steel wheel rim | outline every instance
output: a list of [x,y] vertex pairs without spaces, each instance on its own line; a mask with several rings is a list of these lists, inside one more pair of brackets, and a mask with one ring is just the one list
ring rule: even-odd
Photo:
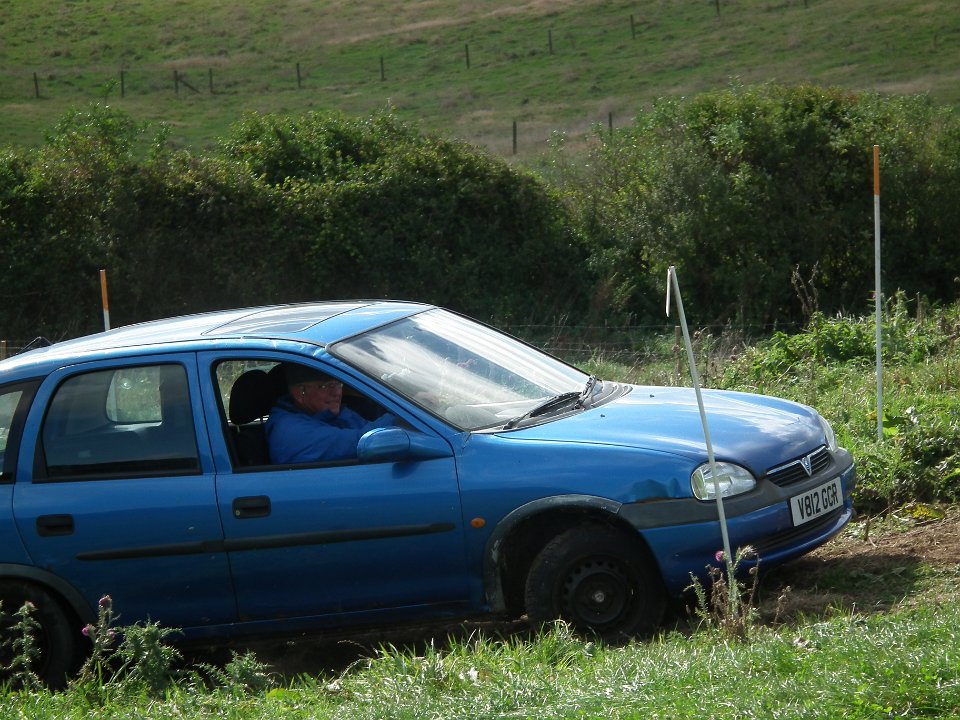
[[581,562],[566,575],[562,588],[562,604],[575,623],[579,622],[597,628],[601,628],[614,625],[629,613],[633,596],[629,575],[623,565],[610,559],[593,558]]

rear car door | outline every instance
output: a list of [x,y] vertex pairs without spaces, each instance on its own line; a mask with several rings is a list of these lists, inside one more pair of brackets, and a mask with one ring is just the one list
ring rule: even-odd
[[70,366],[53,373],[42,383],[26,421],[13,496],[14,514],[19,533],[33,564],[56,574],[79,590],[94,608],[100,595],[110,594],[124,623],[148,618],[176,628],[234,622],[236,609],[215,494],[215,476],[201,409],[194,403],[199,396],[195,354],[186,353]]
[[[244,463],[233,445],[237,438],[257,427],[237,428],[227,415],[211,418],[210,423],[220,422],[226,431],[219,437],[211,436],[218,467],[217,490],[228,551],[242,620],[271,620],[300,617],[333,616],[330,622],[344,622],[344,615],[368,616],[403,608],[412,615],[431,614],[446,606],[461,606],[467,598],[462,519],[456,470],[452,450],[450,456],[415,462],[363,464],[351,461],[321,465],[283,466]],[[209,391],[221,395],[204,403],[209,410],[219,404],[228,412],[231,391],[246,367],[263,373],[275,367],[278,356],[241,359],[200,355],[201,366],[209,361],[212,376],[218,378]],[[370,398],[354,397],[354,402],[371,404]]]

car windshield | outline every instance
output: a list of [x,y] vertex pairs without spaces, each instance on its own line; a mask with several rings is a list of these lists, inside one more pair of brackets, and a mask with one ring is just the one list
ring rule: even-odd
[[571,397],[571,406],[588,385],[588,375],[555,358],[500,332],[447,311],[434,309],[332,345],[329,351],[463,430],[473,430],[505,425],[531,412],[539,415],[539,407],[559,396]]

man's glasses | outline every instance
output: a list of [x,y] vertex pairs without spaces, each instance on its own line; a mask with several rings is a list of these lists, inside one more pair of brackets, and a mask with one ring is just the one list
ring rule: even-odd
[[343,385],[342,381],[330,380],[323,382],[305,383],[300,386],[302,390],[310,389],[312,390],[325,391],[333,389],[341,389]]

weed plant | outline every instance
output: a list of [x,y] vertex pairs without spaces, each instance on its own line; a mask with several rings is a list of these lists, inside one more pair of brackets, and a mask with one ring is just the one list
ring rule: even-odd
[[[36,609],[32,603],[27,602],[13,613],[14,619],[9,636],[3,638],[4,646],[9,645],[11,658],[8,666],[2,669],[4,676],[9,677],[10,685],[28,691],[34,691],[42,688],[42,682],[33,669],[40,653],[36,639],[39,623],[32,617]],[[0,623],[4,620],[2,607],[0,607]]]
[[[696,599],[694,612],[703,627],[717,631],[725,638],[744,641],[749,640],[755,627],[758,614],[755,601],[758,584],[758,565],[752,566],[747,574],[748,582],[741,580],[743,561],[755,557],[756,553],[751,547],[739,548],[733,562],[724,562],[723,568],[709,567],[709,584],[705,586],[699,578],[692,576],[692,582],[688,589],[692,591]],[[722,553],[718,553],[718,560],[723,560]]]

